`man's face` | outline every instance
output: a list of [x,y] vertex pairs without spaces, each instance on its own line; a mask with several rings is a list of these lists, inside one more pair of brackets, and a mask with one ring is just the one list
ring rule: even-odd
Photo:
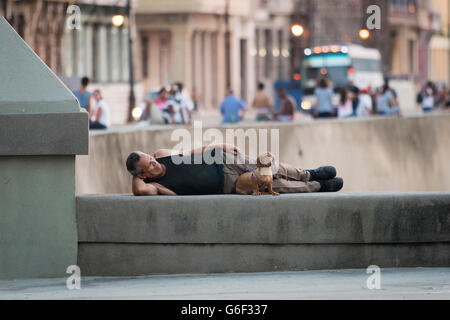
[[140,153],[140,159],[137,164],[138,167],[142,169],[142,173],[138,174],[138,177],[143,179],[146,178],[154,178],[159,176],[164,173],[165,170],[163,166],[158,162],[156,160],[153,156],[144,153]]
[[96,91],[94,91],[93,94],[93,96],[96,101],[100,101],[101,99],[100,98],[100,94]]

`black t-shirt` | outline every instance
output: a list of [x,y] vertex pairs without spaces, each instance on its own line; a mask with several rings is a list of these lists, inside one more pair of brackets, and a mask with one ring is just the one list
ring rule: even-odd
[[166,171],[163,177],[152,179],[148,178],[144,179],[144,183],[156,182],[175,192],[178,195],[194,195],[217,194],[222,194],[224,182],[223,166],[222,162],[218,163],[210,158],[215,157],[216,151],[222,153],[219,149],[203,153],[201,159],[201,163],[195,164],[195,157],[199,157],[199,155],[186,156],[176,155],[175,164],[171,156],[155,159],[160,163],[166,166]]

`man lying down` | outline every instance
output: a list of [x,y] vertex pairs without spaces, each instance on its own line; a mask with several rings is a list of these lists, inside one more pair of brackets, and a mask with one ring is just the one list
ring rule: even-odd
[[[133,177],[132,184],[132,191],[135,196],[156,195],[195,195],[218,194],[229,194],[236,193],[236,182],[241,174],[257,169],[257,163],[241,153],[237,147],[229,144],[216,144],[193,149],[188,151],[164,149],[157,150],[152,156],[140,151],[131,152],[126,161],[127,169]],[[279,163],[276,171],[273,175],[273,181],[272,185],[273,191],[280,193],[334,192],[339,191],[343,185],[343,178],[337,178],[335,168],[331,166],[320,167],[316,169],[304,170],[285,164]]]

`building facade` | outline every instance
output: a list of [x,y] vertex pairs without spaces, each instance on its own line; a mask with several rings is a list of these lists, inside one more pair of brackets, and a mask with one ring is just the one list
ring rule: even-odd
[[69,1],[59,0],[48,1],[36,0],[19,1],[7,0],[0,0],[0,14],[3,15],[25,41],[55,73],[62,74],[64,67],[64,39],[66,12]]
[[434,33],[438,31],[439,14],[432,11],[431,2],[428,0],[393,0],[389,2],[389,23],[391,27],[392,63],[391,74],[394,76],[402,76],[417,80],[427,80],[429,72],[429,51],[430,41]]
[[450,1],[446,0],[432,0],[431,6],[434,13],[439,13],[439,19],[434,22],[438,22],[435,27],[438,31],[431,37],[428,56],[428,78],[434,82],[445,83],[450,87]]
[[[265,82],[270,91],[274,81],[289,78],[289,40],[290,16],[292,12],[292,2],[277,0],[251,0],[247,1],[231,0],[187,0],[182,2],[174,0],[159,0],[155,1],[140,1],[136,11],[136,22],[138,30],[138,39],[142,82],[146,91],[156,89],[160,86],[179,81],[183,83],[192,96],[197,96],[200,108],[216,112],[229,85],[234,92],[248,103],[254,95],[257,82]],[[227,43],[227,32],[230,36]]]
[[[1,12],[20,35],[49,67],[56,73],[71,90],[79,87],[81,77],[87,76],[92,80],[91,89],[100,89],[111,108],[112,124],[125,123],[128,115],[129,77],[128,34],[129,30],[127,21],[126,0],[10,0],[0,0],[0,8]],[[124,23],[120,26],[114,26],[111,19],[115,14],[124,16]],[[142,92],[138,83],[136,93],[138,99],[142,97]]]

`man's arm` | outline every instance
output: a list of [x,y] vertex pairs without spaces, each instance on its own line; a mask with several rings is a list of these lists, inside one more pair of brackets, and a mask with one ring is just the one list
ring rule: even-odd
[[203,153],[209,150],[219,148],[223,150],[223,151],[227,151],[235,153],[235,154],[240,152],[240,151],[236,146],[229,144],[210,144],[210,145],[192,149],[190,150],[183,150],[165,149],[161,149],[157,150],[154,154],[154,157],[157,158],[165,157],[173,155],[177,155],[181,154],[185,156],[188,156],[196,154]]
[[89,115],[89,118],[90,120],[93,114],[93,110],[91,106],[91,104],[92,94],[90,94],[88,98],[87,106],[87,110]]
[[141,179],[137,177],[133,177],[132,184],[132,191],[135,196],[156,195],[160,194],[163,195],[176,195],[174,192],[158,183],[154,182],[150,183],[146,183]]

